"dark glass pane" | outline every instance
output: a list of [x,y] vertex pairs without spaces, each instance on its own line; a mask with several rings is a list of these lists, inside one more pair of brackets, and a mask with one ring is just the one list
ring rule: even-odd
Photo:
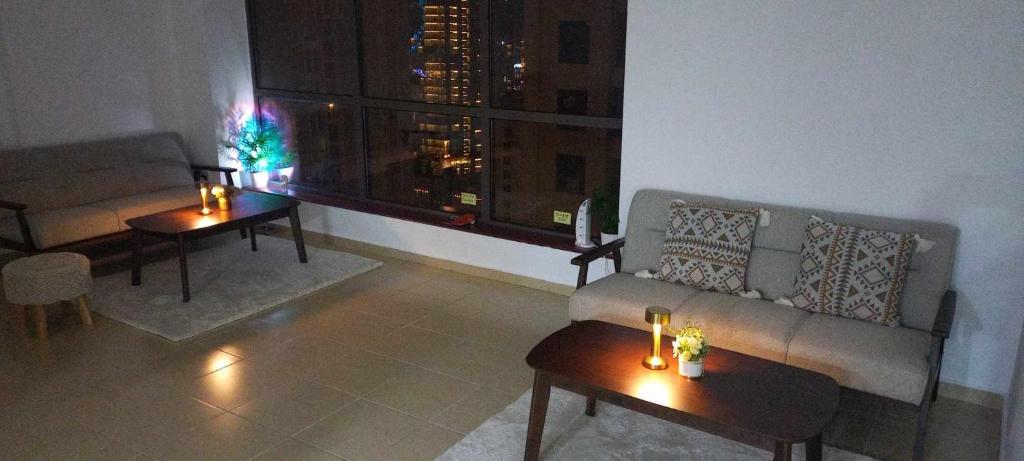
[[390,0],[390,1],[360,1],[362,60],[365,92],[366,96],[443,104],[480,105],[480,36],[482,28],[478,2],[467,0]]
[[[621,103],[624,72],[626,0],[507,0],[491,2],[491,81],[492,107],[547,112],[558,112],[598,116],[621,117]],[[563,97],[570,90],[583,95],[581,104],[573,105],[570,110],[563,110]]]
[[582,21],[559,21],[559,32],[558,49],[559,63],[572,64],[587,64],[589,61],[590,37],[590,29],[586,22]]
[[495,119],[492,124],[493,167],[492,178],[494,204],[492,213],[495,220],[568,233],[572,233],[575,226],[554,223],[554,211],[561,211],[575,214],[582,201],[591,196],[598,186],[618,187],[620,171],[621,131],[617,130],[583,127],[564,129],[558,125]]
[[424,208],[463,213],[478,213],[481,205],[482,131],[476,118],[379,109],[365,109],[369,171],[369,191],[372,198]]
[[261,110],[278,121],[283,128],[288,147],[296,154],[295,170],[291,181],[296,184],[353,196],[358,195],[361,172],[358,152],[353,147],[354,132],[357,128],[352,109],[339,104],[269,98],[260,98]]
[[252,0],[250,20],[252,24],[256,59],[256,80],[259,88],[330,94],[353,94],[358,87],[358,75],[349,68],[354,59],[356,48],[354,37],[355,22],[351,2],[330,0]]

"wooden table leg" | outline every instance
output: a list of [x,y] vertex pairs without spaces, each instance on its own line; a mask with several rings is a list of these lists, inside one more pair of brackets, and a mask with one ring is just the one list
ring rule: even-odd
[[596,416],[596,397],[587,397],[586,407],[585,414],[589,416]]
[[84,294],[76,299],[81,320],[83,324],[88,325],[92,325],[93,323],[89,309],[87,300]]
[[289,218],[293,236],[293,239],[295,243],[300,263],[307,263],[308,260],[304,243],[300,220],[298,212],[298,206],[293,206],[289,212]]
[[247,232],[245,227],[243,227],[239,229],[240,235],[242,240],[243,239],[247,238]]
[[251,251],[257,251],[256,234],[254,227],[249,227],[248,230],[251,246]]
[[40,339],[47,339],[47,323],[45,306],[39,305],[34,306],[35,312],[35,324],[37,335]]
[[550,393],[550,376],[540,371],[536,371],[533,389],[530,412],[524,458],[525,461],[536,461],[539,457],[542,437],[546,416]]
[[805,459],[808,461],[822,461],[823,457],[822,437],[821,433],[806,442],[805,446],[806,452]]
[[774,461],[792,461],[792,444],[779,441],[775,441],[774,457]]
[[132,229],[132,262],[131,285],[136,286],[141,284],[142,249],[142,231]]
[[179,258],[180,274],[182,289],[182,297],[183,303],[188,303],[190,300],[190,294],[188,278],[188,273],[185,243],[183,236],[179,235],[178,238],[178,248]]

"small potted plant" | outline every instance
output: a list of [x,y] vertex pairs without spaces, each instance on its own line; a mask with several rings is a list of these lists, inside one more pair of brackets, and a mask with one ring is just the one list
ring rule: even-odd
[[673,357],[678,358],[679,374],[688,378],[695,379],[702,376],[704,359],[709,350],[709,344],[701,328],[692,321],[688,321],[684,328],[671,331],[676,335],[673,344]]
[[617,187],[609,185],[602,185],[595,188],[592,199],[593,211],[600,223],[601,243],[606,244],[618,238],[618,205],[619,199]]

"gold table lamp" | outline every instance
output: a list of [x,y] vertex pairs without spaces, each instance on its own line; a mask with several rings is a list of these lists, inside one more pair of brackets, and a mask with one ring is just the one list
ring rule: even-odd
[[663,307],[651,306],[646,309],[645,314],[645,321],[652,325],[652,338],[651,355],[644,358],[642,363],[644,367],[655,370],[660,370],[668,368],[668,362],[661,357],[661,342],[662,336],[661,331],[663,325],[668,325],[670,321],[671,311]]

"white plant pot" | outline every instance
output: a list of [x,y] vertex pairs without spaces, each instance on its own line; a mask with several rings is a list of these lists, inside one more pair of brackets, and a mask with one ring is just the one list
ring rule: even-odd
[[611,242],[617,239],[619,235],[615,234],[610,234],[602,232],[601,235],[601,244],[603,245]]
[[269,182],[269,172],[263,171],[253,172],[251,174],[253,187],[260,189],[267,189]]
[[686,361],[680,356],[678,359],[678,371],[680,375],[692,379],[700,378],[703,373],[703,358],[696,362]]

